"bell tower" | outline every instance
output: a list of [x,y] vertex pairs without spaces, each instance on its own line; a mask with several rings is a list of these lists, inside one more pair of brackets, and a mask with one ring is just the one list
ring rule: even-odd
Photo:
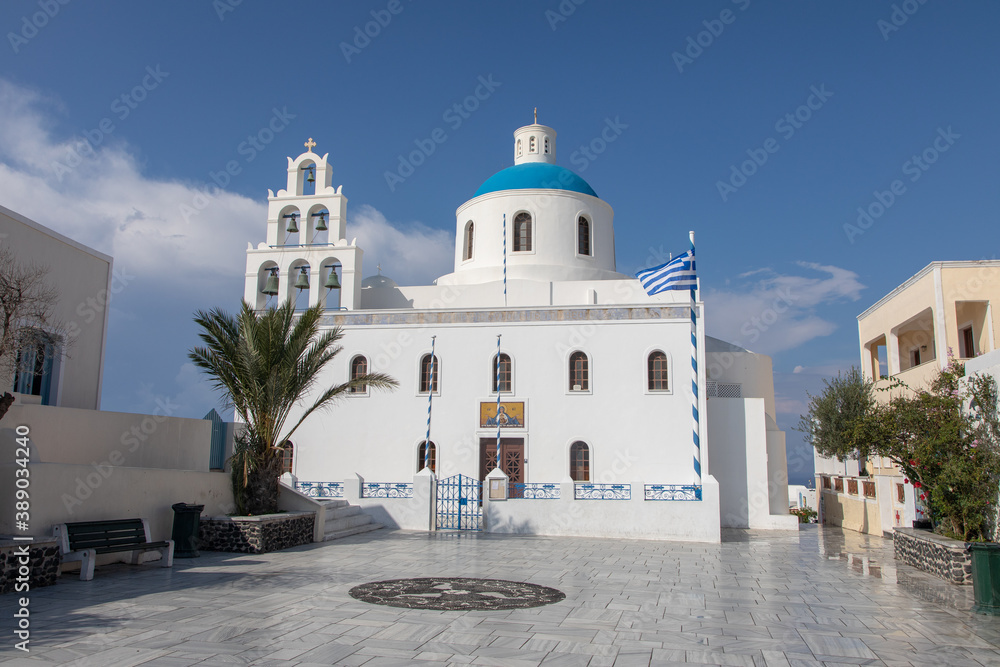
[[278,303],[290,298],[295,300],[297,291],[308,291],[308,306],[327,302],[330,291],[339,290],[339,309],[352,310],[360,304],[361,275],[363,251],[353,242],[346,241],[346,213],[347,197],[342,194],[342,186],[332,186],[332,167],[328,161],[329,153],[321,157],[312,151],[316,144],[311,137],[305,143],[306,151],[295,158],[288,157],[286,188],[275,193],[268,189],[268,213],[266,225],[266,241],[256,245],[248,244],[244,300],[258,309],[264,308],[273,296]]

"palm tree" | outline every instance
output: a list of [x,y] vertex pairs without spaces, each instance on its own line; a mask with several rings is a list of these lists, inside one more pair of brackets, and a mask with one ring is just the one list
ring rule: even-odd
[[277,511],[278,482],[281,472],[282,446],[310,414],[326,408],[354,387],[366,386],[381,389],[395,388],[399,382],[384,373],[368,373],[322,390],[289,429],[285,425],[292,410],[315,389],[323,368],[343,349],[337,344],[344,334],[339,327],[320,333],[320,320],[324,309],[320,304],[295,315],[294,301],[288,300],[281,305],[257,312],[245,301],[236,317],[218,309],[196,312],[195,321],[203,329],[199,336],[206,347],[194,347],[188,355],[192,362],[210,377],[213,387],[223,392],[225,402],[246,425],[245,431],[237,437],[231,461],[234,496],[239,514],[258,515]]

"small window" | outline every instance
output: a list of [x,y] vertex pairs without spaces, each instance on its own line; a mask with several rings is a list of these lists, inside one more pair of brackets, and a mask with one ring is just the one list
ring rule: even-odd
[[960,330],[961,354],[961,358],[972,358],[976,356],[976,349],[972,326],[971,325]]
[[668,380],[668,367],[666,354],[661,351],[653,351],[648,357],[647,369],[648,391],[666,391],[669,389]]
[[[350,376],[352,381],[356,380],[367,374],[367,360],[363,355],[358,355],[351,360]],[[350,386],[349,393],[360,394],[367,393],[368,389],[366,384],[361,383]]]
[[[50,342],[42,340],[25,346],[16,354],[13,391],[24,394],[42,397],[42,405],[51,405],[54,392],[53,382],[56,346]],[[43,333],[38,337],[44,337]]]
[[522,142],[519,138],[517,141],[516,148],[516,153],[519,158],[522,154]]
[[905,488],[904,484],[898,483],[896,485],[896,494],[898,503],[905,503]]
[[530,214],[523,212],[516,215],[514,221],[514,233],[513,250],[516,252],[527,251],[531,251],[532,247],[532,219]]
[[440,376],[440,363],[436,356],[432,357],[429,353],[422,357],[420,364],[420,372],[419,393],[438,392],[438,380]]
[[417,472],[421,471],[426,465],[432,472],[436,472],[436,445],[431,441],[429,445],[429,454],[428,451],[427,441],[422,441],[418,449]]
[[474,232],[474,225],[472,221],[469,221],[465,227],[465,231],[463,247],[463,260],[467,260],[471,259],[473,254]]
[[584,217],[582,216],[578,218],[578,254],[587,256],[591,256],[591,235],[590,222]]
[[492,376],[493,376],[492,391],[497,392],[499,383],[499,392],[512,392],[512,364],[509,355],[501,352],[498,363],[496,355],[493,357]]
[[292,473],[294,453],[294,444],[289,440],[285,440],[281,447],[282,453],[282,468],[281,466],[282,473]]
[[910,356],[911,366],[917,366],[921,364],[920,348],[916,348],[910,351]]
[[574,482],[586,482],[590,481],[590,471],[589,448],[584,442],[576,441],[571,445],[570,452],[570,476]]
[[531,136],[529,142],[529,152],[531,153],[535,153],[536,151],[536,140],[535,136]]
[[547,136],[544,140],[544,151],[545,155],[550,153],[550,141],[548,137]]
[[570,376],[569,387],[571,391],[589,391],[589,361],[587,356],[583,351],[578,351],[571,354],[569,366]]

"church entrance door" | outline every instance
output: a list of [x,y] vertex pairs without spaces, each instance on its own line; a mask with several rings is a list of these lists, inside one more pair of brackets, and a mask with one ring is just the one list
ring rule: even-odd
[[[500,438],[500,458],[501,462],[500,469],[507,474],[511,485],[523,483],[525,477],[524,438]],[[480,481],[485,480],[487,474],[497,467],[497,443],[496,438],[480,438]]]

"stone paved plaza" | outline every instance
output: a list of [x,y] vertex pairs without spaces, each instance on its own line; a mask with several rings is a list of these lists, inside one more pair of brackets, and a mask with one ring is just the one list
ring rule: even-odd
[[[891,541],[809,525],[797,533],[731,531],[722,545],[573,538],[515,537],[462,533],[428,534],[384,531],[263,555],[204,553],[199,559],[177,559],[172,569],[115,565],[99,568],[93,582],[65,574],[57,585],[31,592],[32,650],[29,656],[12,650],[9,628],[0,658],[3,665],[181,666],[186,665],[405,665],[439,663],[485,665],[666,665],[682,663],[717,665],[1000,665],[1000,619],[970,614],[971,590],[938,581],[891,560]],[[436,611],[376,606],[349,598],[351,587],[375,580],[434,576],[506,579],[557,588],[567,596],[561,602],[536,608],[492,611]],[[11,595],[0,599],[8,610]]]

